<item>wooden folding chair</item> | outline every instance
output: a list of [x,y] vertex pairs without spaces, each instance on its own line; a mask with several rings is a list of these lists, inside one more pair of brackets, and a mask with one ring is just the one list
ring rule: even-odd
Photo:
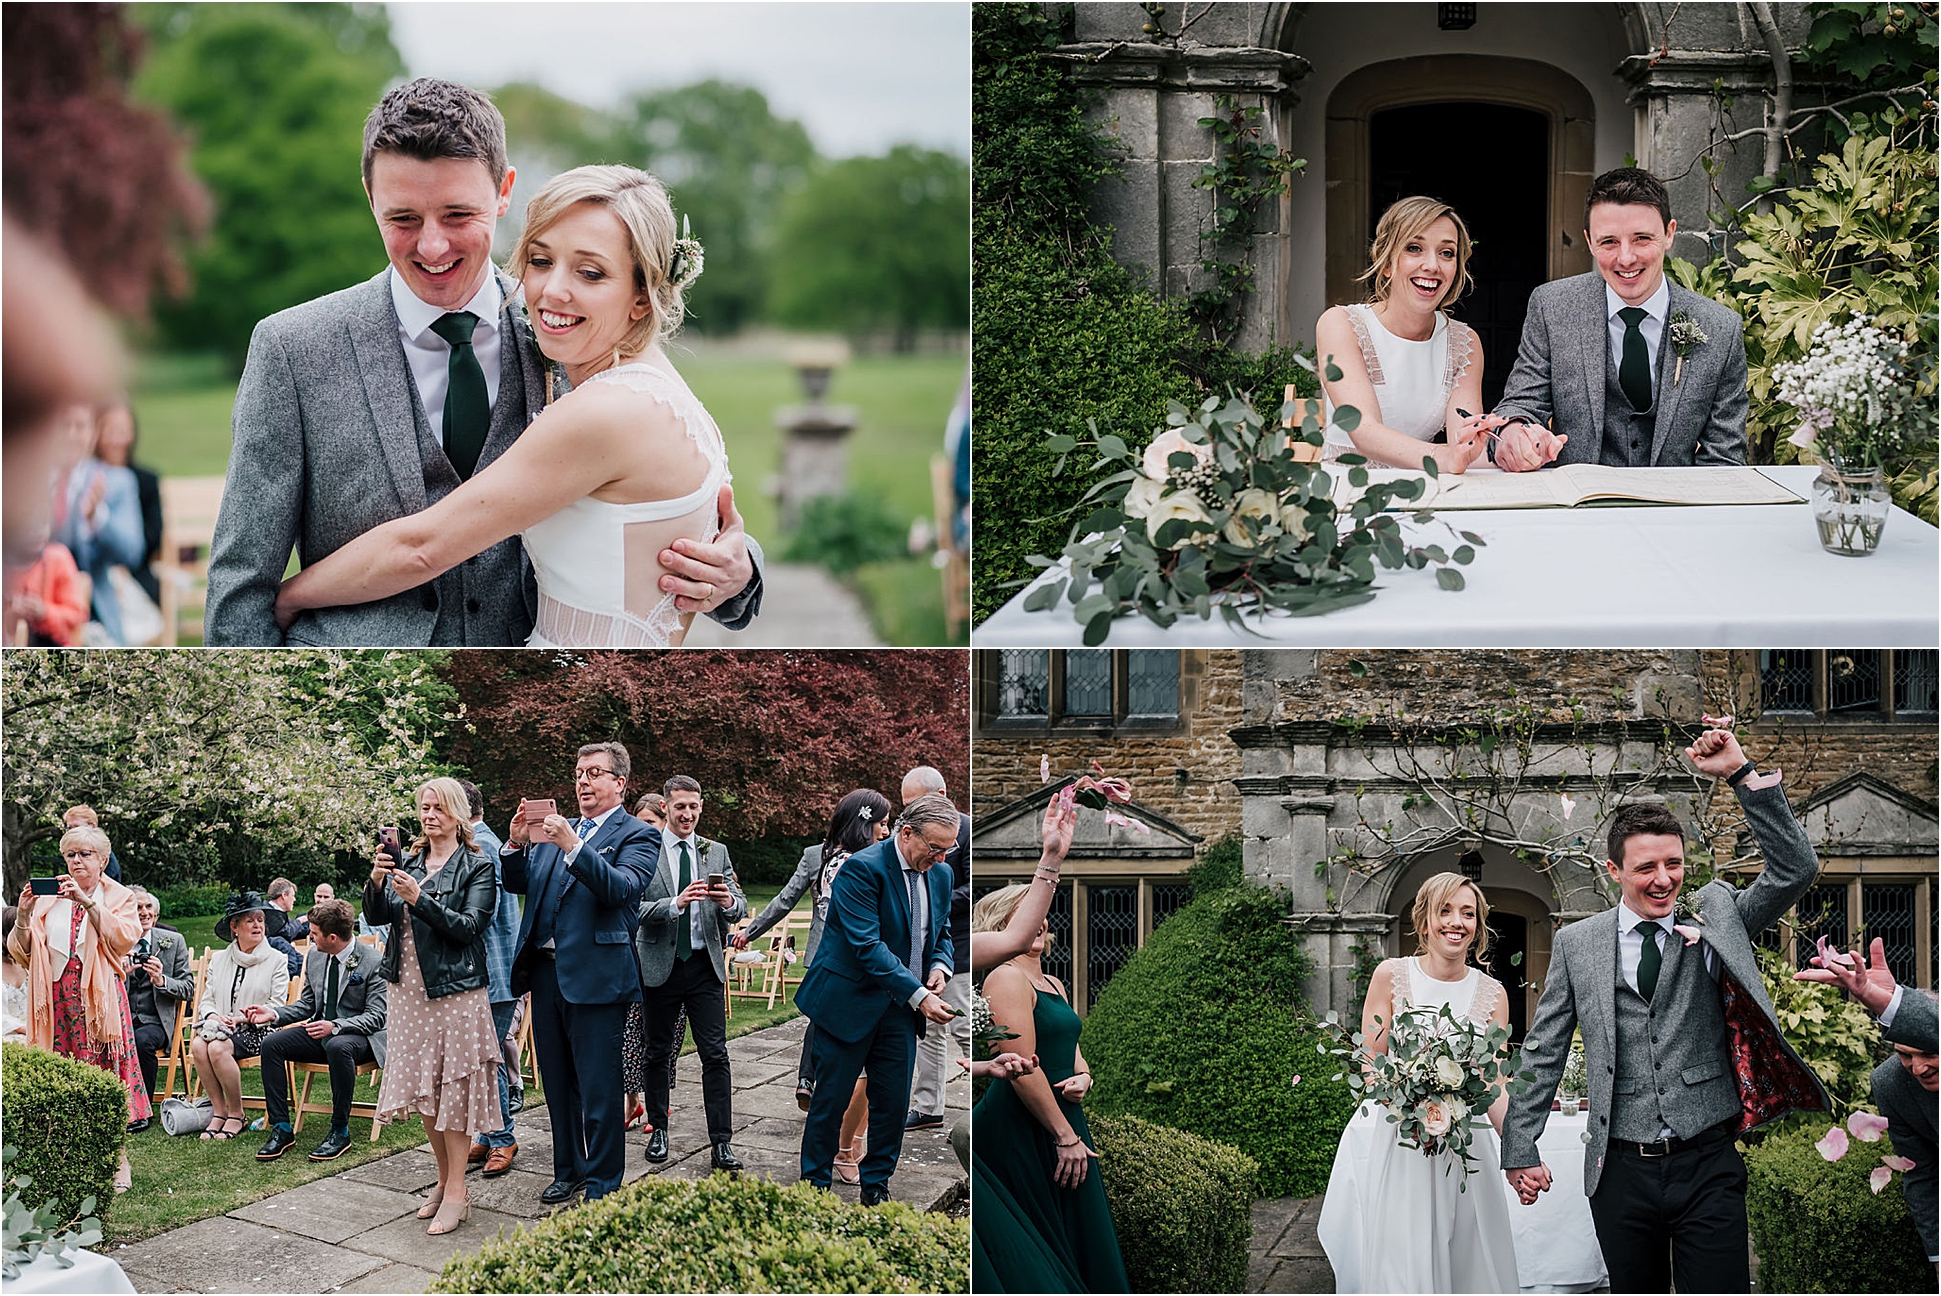
[[1322,448],[1294,439],[1301,431],[1304,419],[1311,417],[1317,425],[1325,429],[1325,409],[1321,400],[1313,398],[1297,398],[1295,385],[1291,383],[1285,386],[1284,400],[1295,404],[1296,408],[1282,424],[1292,434],[1289,439],[1293,441],[1294,460],[1301,462],[1319,462],[1322,457]]
[[171,1039],[171,1049],[163,1065],[166,1069],[164,1081],[158,1100],[172,1097],[178,1068],[182,1073],[185,1097],[193,1096],[189,1044],[195,1021],[195,1010],[204,992],[209,955],[206,949],[203,955],[192,959],[190,965],[194,988],[190,999],[179,1003]]
[[[312,1103],[310,1097],[313,1081],[319,1073],[328,1078],[329,1068],[327,1063],[291,1062],[292,1093],[297,1092],[294,1082],[297,1074],[304,1078],[294,1106],[293,1132],[301,1133],[305,1114],[313,1112],[329,1115],[334,1111],[330,1102]],[[369,1077],[373,1095],[371,1101],[363,1102],[352,1100],[350,1114],[352,1118],[365,1118],[371,1121],[370,1141],[375,1142],[380,1136],[383,1123],[379,1120],[377,1098],[381,1080],[381,1073],[374,1061],[360,1064],[357,1069],[357,1078]]]
[[516,1057],[522,1082],[536,1085],[538,1077],[535,1048],[533,1042],[532,1009],[529,993],[521,1016]]
[[202,614],[206,599],[208,563],[224,482],[221,476],[187,478],[165,477],[160,482],[164,521],[163,545],[154,566],[160,584],[163,621],[161,645],[173,646],[184,636],[200,637],[203,633]]
[[783,935],[796,937],[794,947],[798,955],[796,962],[791,965],[785,963],[780,979],[782,987],[781,999],[785,1002],[789,999],[789,987],[799,985],[806,975],[806,948],[808,934],[813,925],[813,917],[808,914],[792,914],[780,924]]
[[944,560],[941,570],[947,639],[953,640],[968,621],[970,580],[969,555],[954,542],[953,523],[956,511],[952,465],[940,454],[931,458],[934,524],[937,534],[937,550]]

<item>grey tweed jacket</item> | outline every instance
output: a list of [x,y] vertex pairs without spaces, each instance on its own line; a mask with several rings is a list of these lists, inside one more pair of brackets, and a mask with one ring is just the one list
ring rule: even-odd
[[[1718,981],[1705,974],[1701,948],[1668,940],[1652,1017],[1665,1024],[1662,1043],[1653,1038],[1650,1059],[1664,1079],[1659,1106],[1677,1136],[1688,1138],[1737,1114],[1742,1132],[1794,1108],[1826,1109],[1826,1091],[1783,1038],[1758,970],[1752,939],[1790,908],[1819,875],[1818,858],[1779,786],[1737,793],[1765,862],[1760,876],[1743,891],[1720,879],[1697,891],[1704,940],[1720,960]],[[1523,1045],[1523,1063],[1536,1075],[1535,1083],[1510,1100],[1503,1127],[1501,1164],[1505,1169],[1538,1165],[1537,1145],[1565,1065],[1575,1027],[1582,1022],[1590,1114],[1584,1162],[1586,1197],[1597,1190],[1611,1135],[1618,1082],[1618,912],[1615,907],[1559,930],[1536,1012]],[[1699,994],[1720,998],[1727,1032],[1752,1042],[1747,1074],[1756,1084],[1749,1093],[1740,1077],[1733,1043],[1684,1026],[1687,1015],[1716,1020],[1719,1014],[1697,1012]]]
[[[1493,413],[1526,421],[1568,436],[1556,463],[1599,463],[1605,426],[1606,377],[1610,347],[1604,280],[1594,271],[1541,285],[1530,299],[1516,363]],[[1650,463],[1655,466],[1741,465],[1746,462],[1747,367],[1741,318],[1730,309],[1673,283],[1670,287],[1670,313],[1690,313],[1709,340],[1692,348],[1677,382],[1672,382],[1678,359],[1668,337],[1660,341],[1658,361],[1656,415]]]
[[[641,970],[642,986],[650,990],[665,984],[672,971],[676,956],[675,941],[679,916],[672,901],[679,890],[679,852],[663,849],[662,862],[642,894],[635,943]],[[702,855],[693,862],[695,879],[716,871],[722,872],[735,901],[726,911],[710,901],[689,906],[690,927],[699,931],[718,976],[726,983],[725,945],[728,928],[748,915],[747,903],[725,843],[698,837]]]

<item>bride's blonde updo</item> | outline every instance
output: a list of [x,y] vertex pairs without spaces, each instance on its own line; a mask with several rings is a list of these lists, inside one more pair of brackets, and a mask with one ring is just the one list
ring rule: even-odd
[[679,230],[665,186],[654,175],[626,165],[586,165],[561,173],[546,184],[528,203],[525,224],[507,262],[507,274],[521,281],[530,261],[532,245],[573,206],[583,201],[604,205],[626,229],[634,266],[635,287],[648,297],[650,312],[632,326],[616,346],[617,355],[628,358],[644,352],[655,340],[666,340],[678,330],[684,318],[684,288],[673,281],[671,270]]
[[1386,301],[1392,289],[1392,269],[1397,255],[1410,239],[1420,236],[1438,219],[1449,218],[1456,230],[1456,271],[1437,306],[1444,310],[1474,286],[1468,268],[1472,253],[1472,242],[1464,222],[1454,208],[1436,199],[1424,196],[1401,198],[1389,206],[1380,217],[1370,251],[1370,265],[1356,280],[1368,282],[1367,305],[1378,305]]

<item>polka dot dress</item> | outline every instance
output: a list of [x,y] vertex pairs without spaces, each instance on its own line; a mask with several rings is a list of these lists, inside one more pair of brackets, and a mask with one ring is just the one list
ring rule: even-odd
[[499,1106],[496,1073],[504,1058],[493,1024],[486,988],[428,1000],[415,948],[414,924],[407,919],[394,924],[395,939],[402,940],[399,982],[389,990],[387,1014],[387,1055],[379,1102],[379,1116],[387,1120],[416,1111],[429,1129],[476,1134],[500,1129],[504,1121]]

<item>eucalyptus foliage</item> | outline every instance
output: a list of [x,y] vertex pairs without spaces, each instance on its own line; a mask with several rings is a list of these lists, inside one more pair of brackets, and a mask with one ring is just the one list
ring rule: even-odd
[[[44,1201],[38,1208],[27,1205],[27,1195],[32,1187],[32,1176],[7,1174],[4,1209],[4,1263],[0,1270],[8,1280],[18,1280],[21,1270],[43,1254],[52,1256],[62,1268],[72,1268],[74,1263],[66,1252],[95,1245],[102,1239],[101,1221],[94,1216],[95,1198],[91,1196],[82,1200],[74,1217],[64,1221],[54,1201]],[[18,1151],[14,1147],[0,1148],[0,1167],[15,1159]]]

